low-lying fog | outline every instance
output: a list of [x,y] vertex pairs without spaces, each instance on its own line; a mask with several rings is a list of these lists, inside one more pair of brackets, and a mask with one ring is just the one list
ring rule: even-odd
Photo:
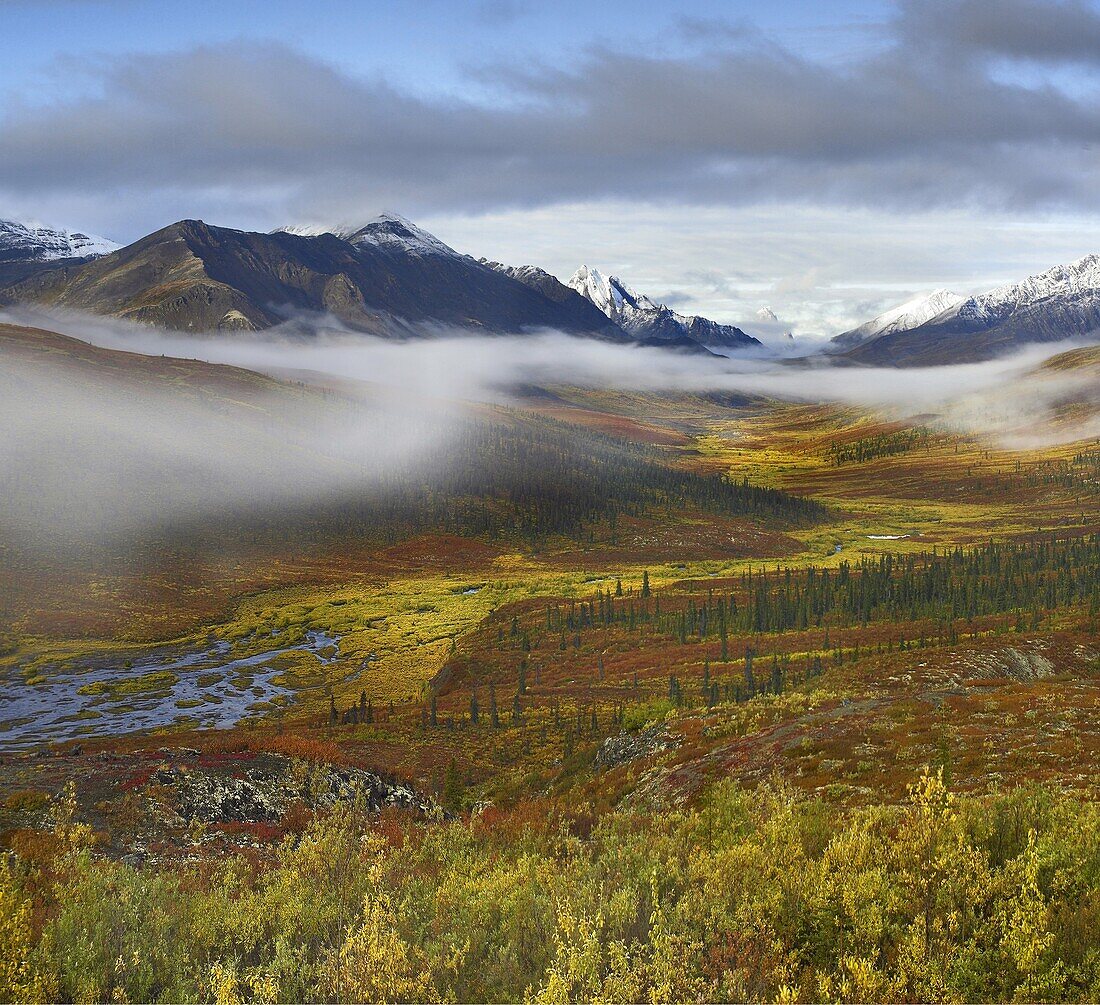
[[[298,408],[285,400],[203,400],[161,382],[135,395],[132,382],[124,397],[67,369],[19,364],[0,348],[0,477],[8,531],[64,520],[73,531],[86,534],[207,513],[224,506],[308,501],[384,480],[391,468],[445,463],[448,439],[460,425],[461,401],[507,402],[511,388],[568,385],[638,391],[739,393],[808,401],[830,401],[871,408],[896,417],[932,413],[953,427],[988,436],[1002,446],[1017,447],[1100,436],[1100,418],[1093,414],[1070,426],[1050,422],[1055,408],[1069,399],[1098,400],[1100,392],[1095,375],[1034,369],[1046,358],[1070,346],[1038,346],[1009,358],[984,363],[922,369],[875,369],[833,365],[823,357],[795,362],[754,358],[717,358],[605,343],[552,332],[502,338],[436,330],[430,338],[394,342],[362,336],[328,320],[308,330],[300,320],[258,335],[189,336],[93,317],[15,309],[0,315],[0,321],[43,328],[109,348],[230,365],[354,393],[354,381],[372,384],[367,404],[320,410],[307,395]],[[400,392],[378,397],[378,385]]]
[[[552,332],[502,337],[436,329],[425,332],[433,337],[392,342],[347,330],[335,320],[291,322],[256,335],[234,334],[195,336],[158,330],[105,318],[14,309],[0,313],[0,320],[45,328],[105,347],[233,365],[278,376],[311,374],[329,378],[370,381],[428,396],[482,401],[503,399],[510,387],[554,384],[647,391],[694,392],[739,392],[807,401],[831,401],[884,410],[895,415],[942,411],[945,419],[963,418],[977,432],[999,433],[1023,429],[1048,416],[1051,405],[1065,395],[1095,386],[1095,378],[1073,373],[1053,374],[1020,398],[1020,381],[1044,360],[1083,343],[1038,344],[1012,356],[986,362],[924,368],[876,368],[835,365],[825,356],[789,360],[739,355],[723,358],[669,353],[658,349],[619,345]],[[988,393],[1012,385],[1014,399],[982,421]],[[983,405],[975,410],[973,398],[983,398]]]

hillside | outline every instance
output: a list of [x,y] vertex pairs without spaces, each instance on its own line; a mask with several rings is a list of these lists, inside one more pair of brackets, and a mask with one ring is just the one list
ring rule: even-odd
[[[1097,982],[1092,924],[1100,732],[1097,728],[1098,454],[1094,438],[1008,448],[995,436],[964,433],[939,416],[888,417],[854,406],[721,394],[672,395],[573,387],[530,388],[526,410],[413,401],[349,381],[283,382],[229,367],[100,349],[50,332],[0,327],[3,426],[20,463],[3,465],[4,521],[23,511],[43,532],[0,539],[7,616],[0,657],[0,897],[13,907],[0,957],[39,1000],[199,1000],[255,987],[261,1000],[562,998],[750,1000],[863,998],[1088,999]],[[1021,375],[1006,397],[1049,381],[1050,433],[1068,419],[1095,377],[1096,350],[1078,348]],[[114,536],[88,533],[86,516],[149,503],[148,520]],[[383,482],[363,481],[363,451],[378,440],[395,444]],[[1024,917],[1042,948],[1021,968],[1011,937]],[[441,459],[400,436],[425,424]],[[183,520],[174,506],[198,491],[201,516]],[[372,436],[340,439],[367,415]]]

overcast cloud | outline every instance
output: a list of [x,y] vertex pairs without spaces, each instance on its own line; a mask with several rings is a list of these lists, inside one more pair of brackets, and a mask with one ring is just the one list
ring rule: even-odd
[[689,58],[591,48],[570,67],[497,64],[477,71],[499,96],[493,103],[406,94],[379,79],[353,75],[282,45],[251,43],[212,46],[175,54],[134,56],[84,65],[99,93],[46,106],[11,101],[0,123],[0,182],[10,194],[136,190],[146,194],[230,189],[257,190],[278,209],[324,215],[355,214],[364,201],[384,200],[416,212],[487,209],[588,197],[635,197],[723,203],[794,197],[878,206],[953,205],[969,200],[991,205],[1095,207],[1100,191],[1100,114],[1094,80],[1073,88],[1004,74],[993,57],[1100,64],[1100,15],[1084,4],[1020,0],[903,5],[878,52],[837,65],[806,59],[751,32],[726,31]]

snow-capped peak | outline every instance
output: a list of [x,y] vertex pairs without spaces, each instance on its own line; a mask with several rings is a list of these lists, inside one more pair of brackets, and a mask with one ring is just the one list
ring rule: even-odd
[[629,333],[648,340],[669,341],[688,339],[704,346],[721,346],[737,348],[745,346],[759,347],[759,342],[735,327],[721,324],[699,316],[684,316],[638,292],[617,277],[604,275],[599,270],[582,265],[565,284],[582,295],[611,320]]
[[938,289],[929,293],[922,293],[887,311],[857,327],[834,338],[834,342],[850,345],[883,335],[915,328],[947,312],[954,310],[965,301],[964,297],[945,289]]
[[357,245],[370,244],[382,249],[420,255],[441,255],[459,257],[458,253],[436,237],[403,217],[395,214],[385,213],[361,228],[352,232],[344,231],[336,234]]
[[330,234],[356,245],[368,244],[381,249],[418,255],[441,255],[460,257],[458,253],[432,234],[398,214],[384,213],[364,225],[357,224],[323,225],[289,225],[278,228],[275,232],[305,237],[314,237]]
[[656,311],[661,309],[661,305],[655,304],[647,297],[638,293],[617,277],[604,275],[599,270],[581,265],[566,284],[586,298],[611,319],[618,322],[628,315],[636,311]]
[[51,261],[69,258],[99,257],[120,249],[121,245],[101,237],[81,232],[33,225],[7,220],[0,220],[0,258],[30,261]]
[[756,312],[755,316],[760,320],[769,322],[778,323],[779,319],[775,312],[768,306],[763,306]]

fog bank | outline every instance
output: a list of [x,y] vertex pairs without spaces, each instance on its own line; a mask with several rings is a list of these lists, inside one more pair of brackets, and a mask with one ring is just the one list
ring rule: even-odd
[[[0,341],[0,482],[6,505],[0,529],[15,542],[56,538],[59,526],[71,540],[89,540],[236,511],[261,512],[266,507],[314,505],[359,493],[384,493],[393,477],[408,478],[448,464],[448,447],[470,416],[469,402],[514,403],[518,388],[568,386],[651,393],[726,394],[851,405],[898,419],[916,415],[1012,448],[1100,436],[1100,386],[1095,371],[1038,370],[1043,360],[1068,346],[1038,346],[1010,358],[975,364],[906,370],[841,366],[825,358],[792,361],[682,355],[658,349],[617,345],[550,332],[504,337],[434,329],[431,337],[392,342],[351,332],[329,319],[296,320],[261,335],[188,336],[101,318],[17,310],[0,314],[0,320],[52,330],[98,346],[156,357],[150,376],[57,361],[25,358]],[[278,384],[228,370],[213,381],[210,370],[189,381],[170,374],[173,357],[229,365],[282,379]]]

